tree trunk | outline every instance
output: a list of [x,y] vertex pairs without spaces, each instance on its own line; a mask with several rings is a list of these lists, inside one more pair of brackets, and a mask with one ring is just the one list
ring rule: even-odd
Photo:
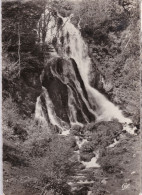
[[18,23],[18,56],[19,66],[19,70],[18,73],[20,77],[21,69],[21,37],[20,30],[20,26]]

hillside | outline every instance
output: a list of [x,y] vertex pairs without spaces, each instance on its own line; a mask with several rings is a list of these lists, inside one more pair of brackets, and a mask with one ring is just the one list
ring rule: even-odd
[[8,1],[2,1],[2,41],[3,45],[2,52],[3,60],[2,64],[3,126],[3,159],[4,195],[11,195],[109,195],[138,195],[140,191],[140,108],[140,87],[139,58],[140,54],[139,35],[140,18],[139,13],[139,1],[123,0],[91,1],[67,1],[63,0],[47,1]]

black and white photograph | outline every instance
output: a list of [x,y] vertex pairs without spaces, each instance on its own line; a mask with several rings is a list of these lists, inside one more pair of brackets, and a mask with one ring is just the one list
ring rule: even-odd
[[142,152],[140,127],[142,115],[140,111],[141,77],[141,35],[141,0],[1,0],[1,22],[2,66],[1,70],[2,78],[2,153],[3,195],[142,195],[141,175],[142,171]]

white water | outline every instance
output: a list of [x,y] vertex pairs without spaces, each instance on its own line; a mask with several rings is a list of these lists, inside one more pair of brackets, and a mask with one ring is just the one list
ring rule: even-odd
[[70,133],[70,129],[68,130],[63,130],[61,134],[61,135],[68,136]]
[[111,144],[107,147],[109,148],[112,148],[116,146],[119,142],[119,140],[118,142],[115,138],[114,141],[115,142]]
[[[45,98],[46,104],[47,109],[49,118],[52,124],[58,126],[59,126],[59,122],[58,124],[57,120],[55,116],[56,116],[54,109],[54,107],[51,100],[50,99],[47,91],[46,88],[42,87],[43,89]],[[60,128],[62,128],[61,126]]]
[[87,139],[81,139],[77,136],[75,136],[77,144],[80,150],[80,148],[81,148],[83,144],[88,142]]
[[93,181],[89,181],[87,180],[83,181],[81,180],[75,183],[80,184],[93,184],[95,182]]
[[35,119],[41,123],[42,124],[44,124],[48,122],[46,120],[42,109],[40,97],[37,98],[37,99],[35,111]]
[[[73,58],[76,62],[80,73],[85,85],[88,92],[88,94],[91,100],[91,103],[97,104],[97,112],[96,110],[97,120],[99,121],[104,120],[108,121],[113,119],[117,119],[122,123],[131,123],[133,122],[129,119],[123,116],[122,111],[116,106],[113,103],[106,99],[104,95],[103,95],[98,91],[90,86],[89,81],[89,76],[91,61],[88,55],[88,50],[87,46],[84,41],[79,30],[70,22],[70,20],[67,21],[67,18],[62,18],[65,24],[63,31],[64,37],[67,33],[68,32],[69,33],[69,37],[65,44],[66,49],[69,46],[70,48],[70,52],[69,57]],[[65,52],[67,50],[65,49],[64,49]]]
[[[82,163],[85,167],[86,168],[100,168],[100,166],[97,162],[97,161],[99,157],[99,152],[97,152],[95,153],[95,157],[92,158],[89,162],[81,161],[80,160],[80,150],[79,150],[74,152],[77,153],[78,161]],[[83,144],[88,142],[87,139],[81,139],[77,136],[75,136],[76,142],[79,148],[80,149],[81,148]]]
[[[75,82],[76,87],[79,92],[89,111],[96,116],[97,121],[109,121],[116,118],[119,122],[124,123],[124,129],[130,133],[134,133],[135,128],[127,124],[132,124],[132,121],[124,116],[121,110],[111,102],[104,97],[100,92],[90,86],[89,79],[89,75],[90,71],[91,61],[88,55],[88,50],[87,46],[82,38],[79,30],[71,23],[69,18],[63,18],[63,26],[57,33],[57,27],[56,25],[57,21],[52,16],[52,19],[48,26],[48,31],[46,35],[46,42],[51,43],[53,38],[57,36],[58,49],[58,53],[54,53],[53,55],[60,56],[67,58],[73,58],[77,64],[78,68],[88,94],[89,102],[87,100],[84,96],[82,89],[79,82]],[[49,97],[47,90],[43,87],[44,98],[45,96],[47,110],[50,122],[54,125],[58,126],[62,131],[61,135],[66,136],[70,135],[70,128],[64,128],[63,123],[56,115],[52,101]],[[77,112],[76,112],[74,96],[71,88],[68,85],[68,94],[69,96],[68,100],[69,114],[70,123],[72,127],[75,125],[83,127],[82,123],[78,122],[77,117]],[[92,158],[89,162],[85,162],[80,160],[80,150],[75,151],[78,161],[84,165],[86,169],[93,168],[99,168],[100,166],[97,162],[100,153],[96,153],[96,156]],[[46,120],[42,109],[40,97],[37,98],[35,117],[39,120],[45,122]],[[81,180],[75,183],[79,184],[89,184],[94,182],[90,181],[81,179],[79,178],[84,176],[82,174],[74,177]],[[87,142],[87,139],[80,140],[79,136],[75,136],[76,140],[79,150],[83,144]],[[108,147],[114,147],[119,142],[116,140],[113,141],[115,142]],[[61,36],[65,37],[63,46],[60,41]],[[62,83],[63,82],[58,75],[58,73],[55,75],[53,70],[52,74],[60,79]],[[88,120],[84,113],[82,113],[87,123],[88,123]],[[71,181],[67,183],[72,186],[74,182]],[[67,49],[70,48],[70,52],[68,54]],[[88,191],[88,195],[92,193],[91,191]],[[69,35],[67,39],[67,34]],[[47,11],[46,15],[49,12]]]
[[97,163],[98,157],[99,159],[99,155],[100,154],[96,153],[96,156],[91,159],[91,161],[87,162],[81,161],[83,165],[85,165],[86,168],[98,168],[101,166]]
[[[97,121],[109,121],[115,119],[116,119],[120,122],[125,124],[125,130],[132,134],[133,134],[135,129],[133,128],[129,128],[131,127],[127,125],[132,123],[131,119],[125,117],[120,109],[111,102],[102,94],[97,90],[91,87],[89,81],[89,76],[91,61],[88,54],[88,49],[86,44],[83,39],[79,30],[71,23],[70,18],[65,18],[61,17],[58,13],[58,15],[63,21],[63,25],[58,29],[57,25],[57,21],[54,17],[50,17],[52,18],[47,27],[46,42],[51,44],[54,37],[57,37],[58,51],[57,55],[62,56],[68,58],[73,58],[77,64],[79,71],[87,91],[90,103],[91,103],[92,109],[90,106],[86,100],[81,92],[80,88],[78,85],[77,88],[79,89],[83,99],[89,110],[92,113],[96,116]],[[76,112],[74,106],[72,103],[73,99],[72,95],[70,90],[69,89],[70,96],[68,104],[70,109],[70,121],[71,125],[77,124],[82,125],[77,121]],[[57,122],[52,114],[50,108],[49,111],[50,117],[52,122],[57,125]],[[64,42],[62,45],[61,41],[61,37],[64,37]],[[45,14],[49,14],[48,9]],[[69,52],[66,52],[68,48]],[[48,103],[51,104],[51,102]]]
[[[54,109],[54,105],[53,104],[45,87],[42,87],[42,94],[44,97],[46,106],[49,119],[51,124],[53,124],[55,126],[59,127],[60,130],[62,130],[62,132],[64,135],[68,135],[70,132],[70,130],[66,130],[65,125],[63,121],[61,121],[61,119],[57,117]],[[43,124],[47,123],[46,118],[43,112],[43,110],[41,104],[41,100],[39,96],[37,99],[35,113],[35,119],[41,123]]]

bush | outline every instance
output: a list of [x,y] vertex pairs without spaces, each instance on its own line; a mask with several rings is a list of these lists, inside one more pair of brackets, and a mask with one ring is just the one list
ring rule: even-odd
[[19,120],[20,120],[18,112],[18,108],[17,106],[13,101],[11,97],[7,98],[7,99],[3,101],[2,107],[3,119],[3,124],[8,126],[9,127],[14,127],[15,123]]
[[54,189],[55,191],[60,192],[62,191],[63,194],[65,194],[64,190],[66,191],[69,187],[66,182],[68,177],[73,174],[74,170],[75,163],[69,160],[73,153],[73,151],[70,147],[69,140],[64,140],[61,136],[55,135],[49,135],[48,138],[41,139],[40,137],[36,138],[26,145],[26,149],[31,157],[31,162],[32,166],[36,172],[38,172],[37,176],[41,186],[44,186],[48,184],[48,190],[50,189]]
[[[15,172],[18,172],[20,167],[22,166],[21,172],[25,172],[30,179],[22,185],[31,185],[35,177],[37,178],[38,187],[42,190],[46,185],[48,186],[47,191],[53,190],[60,194],[70,194],[70,188],[67,184],[67,178],[75,172],[74,167],[76,166],[76,162],[69,160],[73,153],[75,145],[75,139],[72,137],[69,138],[54,134],[54,130],[47,126],[43,126],[37,125],[33,118],[23,118],[19,114],[17,106],[10,97],[3,101],[3,118],[4,154],[4,161],[9,163],[13,166],[15,166]],[[27,168],[31,168],[31,172],[27,172]],[[19,176],[20,179],[22,177],[22,173]]]

